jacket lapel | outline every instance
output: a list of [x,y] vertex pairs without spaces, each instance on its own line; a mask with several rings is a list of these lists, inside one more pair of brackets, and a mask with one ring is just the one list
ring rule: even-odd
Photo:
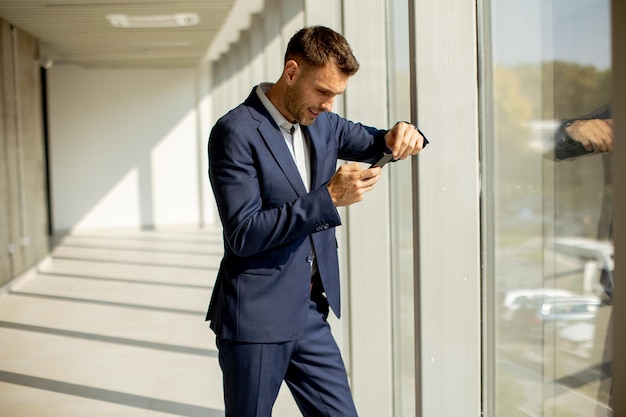
[[301,179],[299,172],[282,134],[272,118],[256,94],[255,87],[245,103],[251,108],[251,116],[259,123],[257,129],[261,137],[272,154],[276,162],[284,174],[291,185],[299,196],[306,194],[306,189]]

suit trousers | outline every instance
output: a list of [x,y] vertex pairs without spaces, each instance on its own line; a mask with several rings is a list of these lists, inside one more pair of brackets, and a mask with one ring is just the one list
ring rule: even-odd
[[290,390],[303,416],[308,417],[358,417],[353,401],[344,364],[338,347],[332,335],[326,319],[328,314],[328,303],[322,294],[317,294],[313,290],[310,302],[306,329],[301,336],[294,340],[282,343],[265,344],[261,343],[246,343],[217,338],[219,361],[223,374],[224,393],[226,417],[270,417],[283,379]]

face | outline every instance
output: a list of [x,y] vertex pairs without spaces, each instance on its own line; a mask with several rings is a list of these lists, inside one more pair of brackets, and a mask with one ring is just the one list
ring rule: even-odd
[[302,125],[308,126],[312,124],[321,113],[327,111],[331,111],[336,96],[343,93],[346,87],[349,76],[345,75],[334,65],[330,64],[322,68],[316,68],[304,70],[294,61],[293,63],[296,67],[290,77],[288,77],[288,84],[284,98],[284,107],[291,119],[296,121]]

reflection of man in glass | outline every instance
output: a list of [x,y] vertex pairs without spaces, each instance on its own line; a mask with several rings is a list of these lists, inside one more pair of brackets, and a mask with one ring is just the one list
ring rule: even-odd
[[578,119],[568,120],[562,124],[556,136],[556,142],[554,152],[555,159],[559,160],[568,159],[591,153],[605,153],[613,151],[613,120],[609,109],[605,109],[592,116]]
[[[564,121],[555,135],[554,160],[569,160],[580,156],[594,154],[610,154],[613,149],[613,121],[610,110],[606,108],[595,112],[591,116]],[[606,206],[611,204],[610,197],[606,187],[611,185],[611,166],[612,162],[610,158],[604,158],[604,184],[605,188],[602,213],[599,223],[597,236],[598,240],[612,240],[612,216],[605,214],[610,212]],[[607,397],[606,386],[602,381],[611,381],[612,376],[611,372],[612,322],[612,308],[610,308],[610,315],[608,321],[602,354],[600,385],[598,395],[599,401]],[[601,266],[599,283],[602,289],[601,297],[604,305],[611,306],[613,297],[613,283],[612,264],[605,264]],[[597,415],[612,416],[611,398],[612,394],[612,382],[608,383],[608,410],[605,415],[603,409],[599,408]]]

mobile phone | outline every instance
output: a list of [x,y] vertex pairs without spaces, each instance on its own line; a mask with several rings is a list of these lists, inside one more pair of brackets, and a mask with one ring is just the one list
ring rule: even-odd
[[370,168],[377,167],[381,167],[381,168],[387,163],[393,159],[393,157],[391,153],[385,153],[380,159],[369,167]]

